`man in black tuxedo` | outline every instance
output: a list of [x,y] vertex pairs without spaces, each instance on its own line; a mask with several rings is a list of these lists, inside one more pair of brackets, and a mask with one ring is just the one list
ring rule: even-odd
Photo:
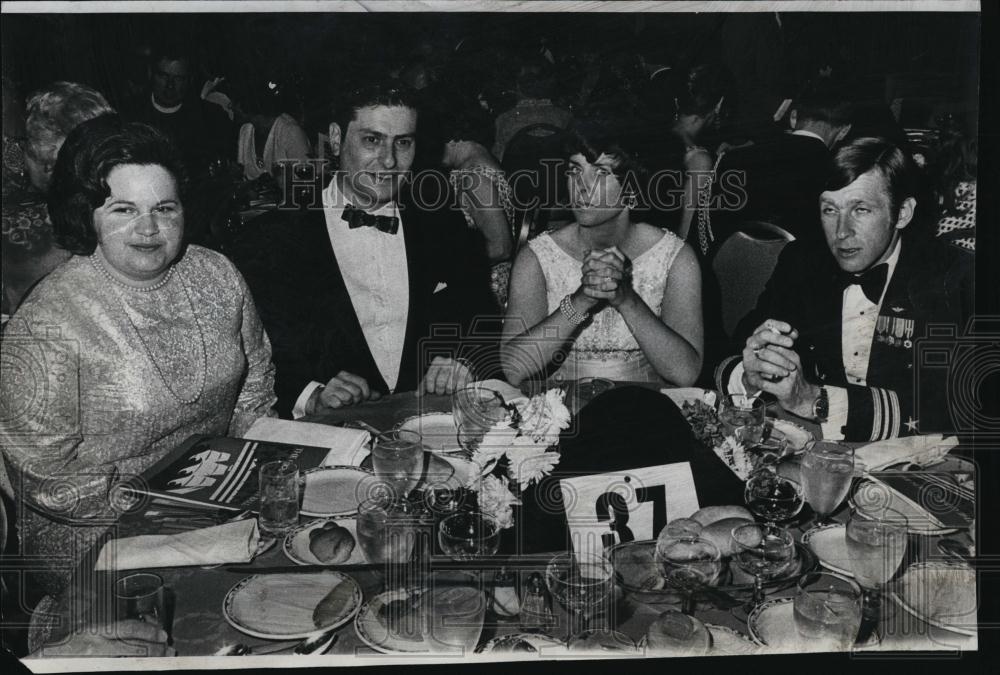
[[[460,359],[461,339],[477,316],[496,314],[488,287],[489,269],[484,247],[448,198],[437,208],[425,208],[427,191],[417,192],[406,179],[415,155],[418,113],[413,93],[378,83],[349,93],[335,112],[329,131],[332,153],[339,158],[339,170],[309,207],[296,211],[280,210],[257,220],[234,244],[230,255],[247,280],[272,343],[279,413],[296,417],[380,397],[388,392],[413,390],[448,394],[472,377],[470,362]],[[447,317],[443,315],[434,293],[447,287]]]
[[[805,95],[793,104],[789,113],[790,131],[727,152],[720,158],[716,173],[716,190],[723,202],[713,212],[713,227],[717,241],[721,242],[742,223],[749,221],[762,221],[778,225],[799,239],[818,236],[816,200],[823,186],[830,157],[830,149],[850,131],[851,105],[832,91]],[[746,197],[744,203],[737,203],[737,195]]]
[[[925,431],[949,431],[946,369],[923,369],[915,360],[914,342],[926,335],[929,323],[964,326],[972,308],[972,257],[963,251],[953,250],[919,231],[906,231],[916,209],[913,161],[898,147],[883,139],[860,138],[842,147],[835,155],[818,205],[828,251],[796,241],[786,247],[755,310],[738,326],[735,339],[746,340],[742,355],[723,363],[716,372],[720,387],[733,392],[768,392],[786,412],[821,423],[824,438],[854,441],[872,441]],[[914,391],[919,377],[919,402]]]

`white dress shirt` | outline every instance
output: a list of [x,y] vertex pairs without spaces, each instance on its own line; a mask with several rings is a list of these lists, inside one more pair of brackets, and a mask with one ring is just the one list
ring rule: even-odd
[[[885,285],[878,303],[872,303],[863,292],[860,284],[850,285],[843,290],[841,331],[843,363],[848,384],[866,386],[867,374],[871,349],[880,308],[899,258],[901,243],[898,239],[887,261],[888,267]],[[848,394],[844,387],[826,386],[829,399],[829,411],[827,421],[821,424],[823,438],[830,440],[843,440],[843,428],[848,419]],[[733,370],[729,380],[728,387],[730,393],[746,393],[742,379],[744,371],[743,365],[739,364]]]
[[[398,379],[408,315],[409,299],[408,269],[403,226],[393,236],[369,226],[351,229],[342,216],[345,206],[350,202],[341,194],[334,179],[323,193],[324,210],[328,232],[336,259],[368,346],[378,368],[390,391],[394,390]],[[293,417],[298,418],[305,414],[305,407],[313,392],[324,383],[311,382],[300,395],[293,409]],[[394,201],[371,213],[382,216],[400,217]]]

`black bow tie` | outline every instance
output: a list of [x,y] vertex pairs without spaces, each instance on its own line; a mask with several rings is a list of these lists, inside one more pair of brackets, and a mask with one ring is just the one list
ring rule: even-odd
[[398,217],[383,216],[379,216],[365,212],[357,208],[350,204],[345,207],[342,215],[342,219],[348,222],[350,230],[360,227],[374,227],[380,231],[393,235],[398,231],[399,221]]
[[878,304],[881,299],[882,293],[886,283],[889,267],[888,263],[882,263],[860,274],[856,274],[843,272],[839,275],[841,285],[845,288],[852,285],[860,285],[865,296],[874,304]]

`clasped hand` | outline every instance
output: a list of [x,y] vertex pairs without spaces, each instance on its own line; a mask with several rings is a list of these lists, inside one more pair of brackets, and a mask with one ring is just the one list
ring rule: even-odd
[[803,375],[799,356],[793,349],[796,340],[799,336],[798,331],[786,322],[769,319],[756,329],[746,342],[742,355],[744,385],[750,391],[763,391],[773,394],[782,408],[801,417],[812,417],[813,404],[818,396],[818,387],[806,381]]
[[609,305],[616,308],[632,298],[634,294],[631,277],[631,263],[616,246],[605,250],[591,250],[586,253],[581,269],[581,285],[576,295],[582,295],[581,300],[590,308],[602,301],[606,301]]

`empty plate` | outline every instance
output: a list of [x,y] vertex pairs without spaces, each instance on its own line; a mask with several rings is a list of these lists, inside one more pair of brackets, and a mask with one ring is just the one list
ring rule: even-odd
[[850,555],[847,548],[846,539],[846,526],[842,524],[830,524],[815,527],[805,532],[802,537],[802,543],[810,549],[817,557],[822,566],[840,574],[853,578],[850,562]]
[[347,466],[317,467],[304,473],[304,484],[301,514],[313,517],[329,517],[355,515],[358,509],[358,505],[368,498],[369,485],[375,483],[371,473],[357,467]]
[[[313,573],[271,574],[250,576],[237,583],[226,596],[223,606],[224,618],[236,629],[251,636],[266,639],[299,639],[342,625],[353,617],[361,605],[363,592],[353,578],[336,570]],[[318,624],[314,619],[314,613],[321,601],[328,603]]]
[[968,566],[941,562],[928,562],[911,565],[897,583],[892,593],[893,597],[904,610],[930,625],[970,637],[976,635],[978,601],[975,570]]
[[399,429],[416,432],[421,434],[424,446],[430,451],[436,453],[458,451],[463,449],[458,441],[457,430],[453,415],[449,413],[430,413],[408,418],[399,425]]

